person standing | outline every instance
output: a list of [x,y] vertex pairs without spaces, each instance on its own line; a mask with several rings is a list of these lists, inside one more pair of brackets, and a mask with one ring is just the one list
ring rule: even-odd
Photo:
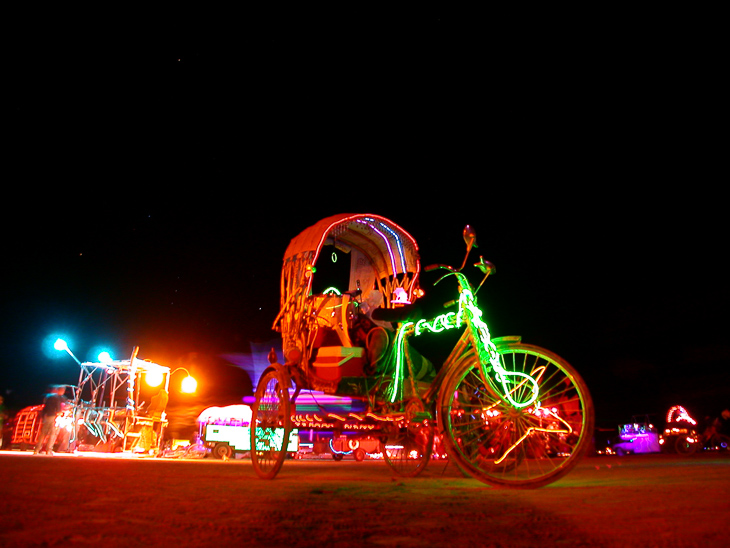
[[55,443],[58,432],[56,424],[56,419],[62,412],[67,399],[64,395],[65,391],[65,387],[61,385],[51,386],[50,392],[45,396],[44,405],[40,413],[41,417],[41,428],[35,448],[34,454],[42,453],[44,449],[47,455],[53,455],[53,447]]

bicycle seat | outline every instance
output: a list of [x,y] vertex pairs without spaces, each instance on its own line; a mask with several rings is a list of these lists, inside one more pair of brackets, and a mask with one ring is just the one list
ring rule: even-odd
[[405,305],[401,307],[392,309],[380,308],[373,310],[372,314],[372,318],[377,321],[396,323],[400,323],[408,321],[414,321],[421,318],[421,311],[419,306],[415,304]]

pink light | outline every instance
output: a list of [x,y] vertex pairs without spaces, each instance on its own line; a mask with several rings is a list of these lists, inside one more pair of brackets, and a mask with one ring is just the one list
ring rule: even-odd
[[697,423],[688,413],[684,407],[680,406],[673,406],[669,411],[667,417],[667,423],[678,422],[687,422],[695,426]]

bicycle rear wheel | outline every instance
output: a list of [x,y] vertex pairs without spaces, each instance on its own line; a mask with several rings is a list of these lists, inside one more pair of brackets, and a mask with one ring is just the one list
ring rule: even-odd
[[[557,355],[539,347],[513,342],[498,347],[502,367],[507,371],[528,374],[537,380],[539,388],[538,399],[531,405],[521,408],[514,407],[505,401],[489,383],[485,384],[480,374],[478,360],[473,352],[464,355],[442,385],[437,406],[449,457],[455,459],[460,467],[477,479],[487,484],[517,488],[537,488],[556,481],[572,469],[589,446],[593,434],[594,418],[593,404],[585,383],[571,365]],[[529,390],[525,384],[517,384],[512,392],[513,399],[520,401],[521,394]]]
[[425,411],[421,400],[413,399],[406,408],[406,418],[402,424],[392,426],[385,436],[381,438],[380,448],[385,462],[394,473],[402,477],[414,477],[419,475],[426,467],[430,459],[433,449],[435,428],[431,419],[426,418],[417,419],[416,415]]
[[251,433],[251,456],[253,467],[258,476],[264,479],[273,479],[278,473],[286,457],[289,438],[292,429],[291,412],[291,405],[288,392],[289,380],[285,372],[279,367],[274,367],[263,374],[257,386],[250,425]]

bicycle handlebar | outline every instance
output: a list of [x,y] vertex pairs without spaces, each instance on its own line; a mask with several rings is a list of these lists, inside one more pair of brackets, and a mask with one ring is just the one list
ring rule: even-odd
[[452,268],[447,265],[439,264],[435,264],[424,267],[424,272],[429,272],[442,268],[453,270]]

